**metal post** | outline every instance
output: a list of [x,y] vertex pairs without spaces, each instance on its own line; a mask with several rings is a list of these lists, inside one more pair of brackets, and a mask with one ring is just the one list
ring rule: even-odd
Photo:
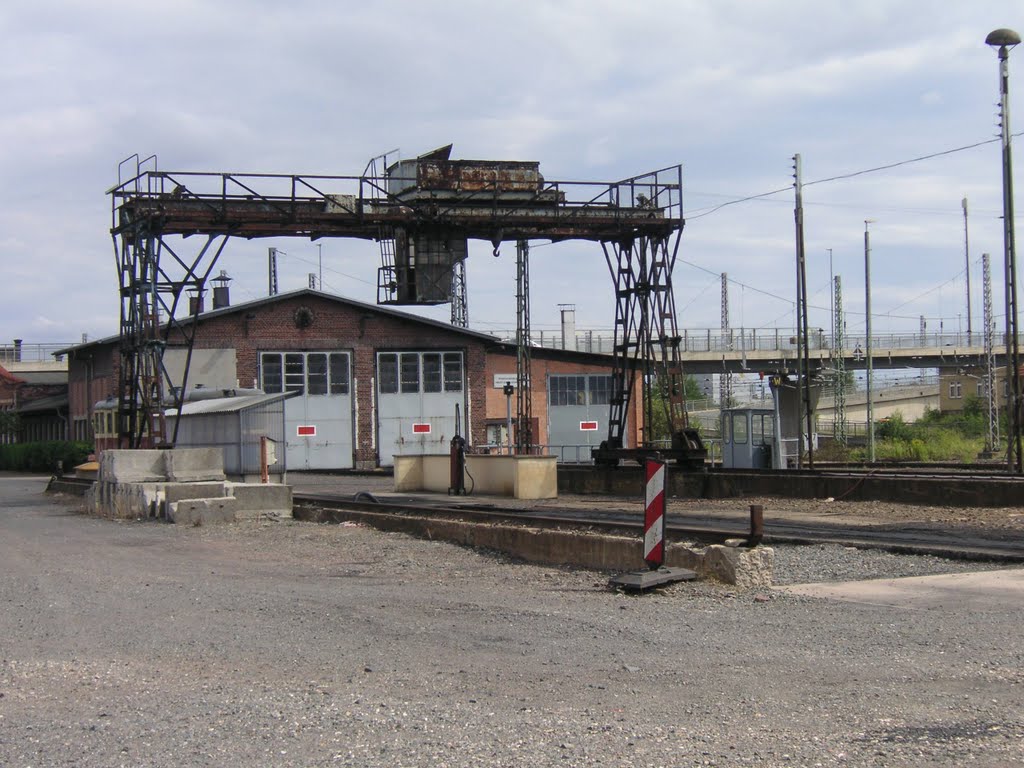
[[512,413],[511,402],[512,396],[515,392],[515,387],[510,383],[506,383],[503,388],[503,392],[506,396],[507,406],[506,424],[507,432],[506,436],[507,446],[507,453],[511,456],[513,452],[512,435]]
[[1021,42],[1020,36],[1010,29],[997,29],[986,37],[985,43],[998,49],[1000,76],[1000,94],[1002,157],[1004,258],[1006,293],[1006,325],[1009,386],[1008,401],[1010,432],[1007,448],[1007,467],[1010,472],[1023,473],[1024,468],[1022,464],[1021,405],[1021,384],[1019,354],[1018,319],[1015,253],[1014,217],[1012,181],[1012,160],[1008,78],[1008,50]]
[[813,417],[810,394],[810,358],[809,351],[805,251],[802,194],[802,177],[801,156],[797,153],[794,158],[794,172],[797,273],[797,348],[799,364],[798,386],[805,427],[798,428],[799,444],[797,466],[802,469],[806,430],[806,444],[809,468],[814,468],[812,435],[813,431]]
[[867,427],[868,459],[871,464],[875,461],[875,446],[873,424],[872,383],[873,373],[872,346],[871,311],[870,274],[870,248],[869,225],[874,220],[865,220],[864,245],[865,274],[866,362]]
[[968,214],[968,199],[964,196],[962,203],[964,218],[965,265],[966,287],[967,331],[967,337],[968,345],[972,344],[972,334],[970,272]]

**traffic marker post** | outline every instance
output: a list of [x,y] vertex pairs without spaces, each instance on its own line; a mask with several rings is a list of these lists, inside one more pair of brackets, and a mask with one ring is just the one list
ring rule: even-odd
[[659,459],[646,459],[645,464],[645,478],[643,558],[649,570],[632,572],[613,577],[610,582],[612,586],[629,590],[642,591],[665,584],[696,579],[697,574],[689,569],[665,566],[666,552],[666,517],[667,463]]

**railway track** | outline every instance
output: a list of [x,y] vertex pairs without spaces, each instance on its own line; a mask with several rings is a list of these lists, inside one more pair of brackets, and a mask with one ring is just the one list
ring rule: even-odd
[[[955,529],[923,524],[883,524],[868,526],[849,526],[828,523],[811,524],[782,519],[773,519],[768,511],[765,515],[763,543],[826,544],[877,549],[906,554],[931,555],[955,559],[1024,563],[1024,538],[986,529]],[[426,503],[422,497],[355,500],[351,497],[324,493],[299,493],[294,496],[295,507],[316,507],[326,509],[453,518],[485,524],[507,523],[615,534],[642,536],[642,515],[636,510],[587,510],[576,508],[517,509],[509,506],[456,501],[441,496],[437,502]],[[739,518],[724,519],[705,515],[684,515],[670,511],[666,520],[669,540],[693,540],[704,543],[719,543],[727,539],[748,538],[751,529]]]

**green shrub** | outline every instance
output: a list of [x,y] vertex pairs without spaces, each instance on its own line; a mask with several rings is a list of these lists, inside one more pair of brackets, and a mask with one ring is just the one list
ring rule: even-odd
[[63,462],[64,471],[69,472],[75,466],[85,462],[93,449],[91,443],[54,441],[4,445],[0,445],[0,470],[39,472],[54,472],[58,462]]

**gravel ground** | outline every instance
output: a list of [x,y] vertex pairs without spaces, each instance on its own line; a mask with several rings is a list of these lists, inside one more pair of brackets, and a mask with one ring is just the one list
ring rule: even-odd
[[[680,584],[638,598],[608,590],[606,573],[529,566],[489,554],[364,528],[283,522],[195,528],[98,520],[75,513],[74,503],[42,497],[40,480],[6,476],[0,487],[0,766],[732,766],[1009,766],[1024,763],[1024,647],[1019,610],[963,605],[917,610],[828,601],[763,590],[743,592],[707,582]],[[777,564],[790,581],[822,581],[974,570],[968,563],[817,546],[777,548]]]

